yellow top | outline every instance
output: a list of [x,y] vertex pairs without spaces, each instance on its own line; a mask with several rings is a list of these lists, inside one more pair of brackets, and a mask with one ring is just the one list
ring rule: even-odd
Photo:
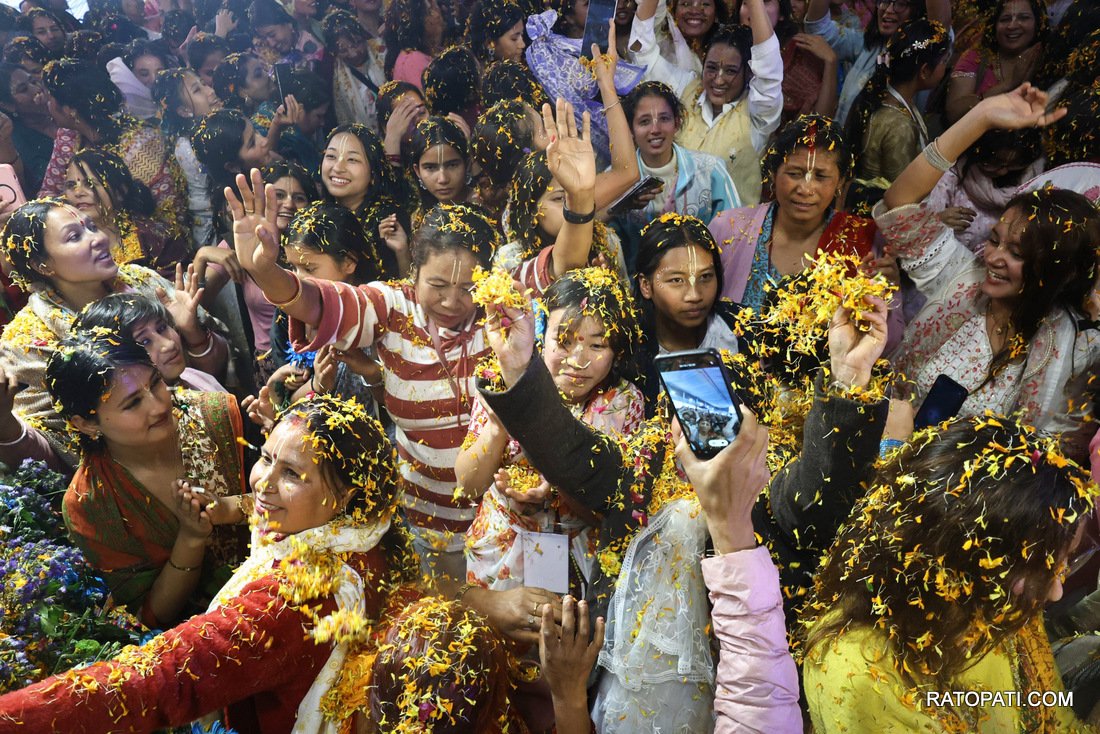
[[[851,630],[815,647],[806,657],[803,673],[804,686],[815,734],[910,734],[914,732],[1000,734],[1047,732],[1083,732],[1096,731],[1079,720],[1068,706],[1041,706],[1043,699],[1057,700],[1046,691],[1060,692],[1065,700],[1064,686],[1054,667],[1053,654],[1038,618],[1006,644],[961,673],[948,691],[935,691],[931,684],[914,689],[907,686],[896,671],[894,657],[882,632],[865,628]],[[971,705],[960,699],[954,707],[940,693],[961,696],[962,692],[987,692],[987,700]],[[1040,705],[1028,705],[1030,693]]]

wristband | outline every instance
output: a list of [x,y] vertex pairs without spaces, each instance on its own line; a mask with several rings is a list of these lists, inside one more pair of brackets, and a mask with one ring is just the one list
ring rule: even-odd
[[581,215],[571,211],[567,207],[563,206],[563,217],[566,222],[577,225],[582,225],[593,221],[596,212],[594,207],[592,211],[585,215]]

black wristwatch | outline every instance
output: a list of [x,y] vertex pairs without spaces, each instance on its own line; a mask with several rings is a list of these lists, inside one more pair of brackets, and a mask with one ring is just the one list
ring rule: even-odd
[[594,207],[592,211],[585,215],[581,215],[573,212],[563,205],[563,219],[571,224],[582,225],[593,221],[596,212]]

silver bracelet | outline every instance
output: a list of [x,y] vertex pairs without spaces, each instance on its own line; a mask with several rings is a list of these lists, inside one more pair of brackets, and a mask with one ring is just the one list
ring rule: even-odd
[[195,353],[185,347],[185,349],[187,356],[198,359],[207,356],[213,350],[214,344],[214,336],[212,332],[207,331],[207,340],[206,338],[207,345],[203,352]]
[[27,427],[22,421],[18,421],[21,427],[21,431],[18,437],[10,441],[0,441],[0,446],[13,446],[18,444],[26,438],[27,434]]
[[923,150],[923,154],[927,162],[933,167],[942,173],[945,173],[955,165],[956,161],[948,161],[942,154],[937,145],[938,137],[927,145]]

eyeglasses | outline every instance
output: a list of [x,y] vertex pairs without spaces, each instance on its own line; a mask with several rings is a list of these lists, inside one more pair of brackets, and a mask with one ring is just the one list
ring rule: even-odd
[[877,0],[877,7],[884,8],[892,6],[899,11],[906,11],[911,8],[912,4],[909,0]]

